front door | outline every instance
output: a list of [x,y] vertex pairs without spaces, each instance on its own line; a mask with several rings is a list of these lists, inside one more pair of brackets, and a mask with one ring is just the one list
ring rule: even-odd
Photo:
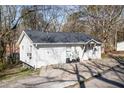
[[96,59],[97,58],[96,54],[97,56],[97,47],[95,43],[94,44],[90,44],[89,42],[88,48],[87,52],[88,50],[88,59]]
[[93,57],[93,44],[88,44],[87,52],[88,50],[87,54],[88,52],[88,59],[92,59]]

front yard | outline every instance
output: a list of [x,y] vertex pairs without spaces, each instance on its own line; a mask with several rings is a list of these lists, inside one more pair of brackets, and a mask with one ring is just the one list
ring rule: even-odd
[[80,84],[80,82],[88,81],[89,80],[93,77],[99,75],[97,74],[103,73],[120,64],[117,60],[110,58],[105,58],[101,60],[95,60],[85,61],[77,63],[60,64],[48,66],[47,67],[43,67],[40,69],[40,73],[39,71],[33,71],[29,69],[25,69],[19,66],[18,68],[18,66],[10,70],[6,70],[6,71],[1,73],[0,76],[0,87],[67,87],[69,86],[77,83]]

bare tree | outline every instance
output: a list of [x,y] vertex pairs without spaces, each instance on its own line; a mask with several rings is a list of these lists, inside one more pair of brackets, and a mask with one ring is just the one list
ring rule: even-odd
[[[1,54],[0,59],[2,59],[2,61],[6,61],[4,59],[6,58],[6,54],[9,52],[9,55],[14,53],[15,38],[15,30],[12,30],[11,28],[15,22],[16,21],[17,13],[17,7],[15,6],[0,6],[2,7],[1,18],[1,24],[2,22],[1,29],[0,39],[1,41],[0,45],[1,47]],[[9,51],[7,51],[7,45],[9,49],[8,48]],[[12,61],[13,60],[9,61],[12,62]]]
[[[115,49],[115,45],[114,44],[116,40],[117,42],[116,38],[117,40],[116,35],[117,37],[116,27],[119,22],[120,20],[121,22],[120,15],[122,14],[123,6],[89,6],[84,9],[86,10],[88,17],[88,22],[91,28],[92,28],[92,32],[94,32],[91,34],[94,34],[100,38],[100,40],[104,43],[105,49],[109,49],[109,50],[113,49],[111,50]],[[112,34],[115,33],[115,35]],[[115,41],[113,41],[114,39]]]
[[[69,14],[69,21],[68,19],[66,24],[65,22],[64,30],[67,31],[74,31],[72,32],[77,31],[75,32],[79,31],[82,31],[86,33],[88,33],[95,36],[96,37],[102,41],[104,45],[105,49],[110,50],[116,49],[117,35],[117,29],[118,31],[117,26],[121,23],[120,21],[124,20],[120,18],[121,14],[122,16],[123,6],[99,6],[93,5],[91,6],[79,6],[78,10],[76,12],[72,12],[70,16]],[[116,34],[113,34],[114,33]]]
[[[2,24],[1,17],[1,13],[2,7],[0,5],[0,29],[1,27],[2,29]],[[0,30],[1,33],[1,29]]]

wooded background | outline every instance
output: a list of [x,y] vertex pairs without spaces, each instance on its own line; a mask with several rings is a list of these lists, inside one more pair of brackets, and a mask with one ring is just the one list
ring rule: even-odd
[[[15,44],[17,41],[22,30],[29,29],[33,31],[34,31],[55,32],[83,32],[87,34],[89,34],[99,39],[103,44],[105,51],[106,52],[115,50],[117,41],[123,41],[124,39],[124,6],[105,6],[92,5],[80,6],[77,5],[73,6],[49,6],[43,5],[41,6],[32,5],[28,6],[0,6],[0,63],[15,64],[19,62],[14,59],[16,59],[15,54],[18,50],[16,45]],[[8,57],[9,55],[9,59],[8,61]]]

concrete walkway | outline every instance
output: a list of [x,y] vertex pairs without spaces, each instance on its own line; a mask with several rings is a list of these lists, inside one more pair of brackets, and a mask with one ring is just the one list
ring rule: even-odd
[[72,85],[78,82],[86,80],[98,74],[98,73],[102,73],[107,70],[115,66],[120,64],[115,60],[113,59],[101,59],[103,60],[98,60],[86,61],[77,63],[61,64],[50,66],[45,67],[41,68],[40,75],[41,76],[33,76],[25,77],[24,79],[14,80],[11,82],[2,82],[0,85],[0,87],[25,87],[42,88],[53,88],[66,87],[70,85]]

